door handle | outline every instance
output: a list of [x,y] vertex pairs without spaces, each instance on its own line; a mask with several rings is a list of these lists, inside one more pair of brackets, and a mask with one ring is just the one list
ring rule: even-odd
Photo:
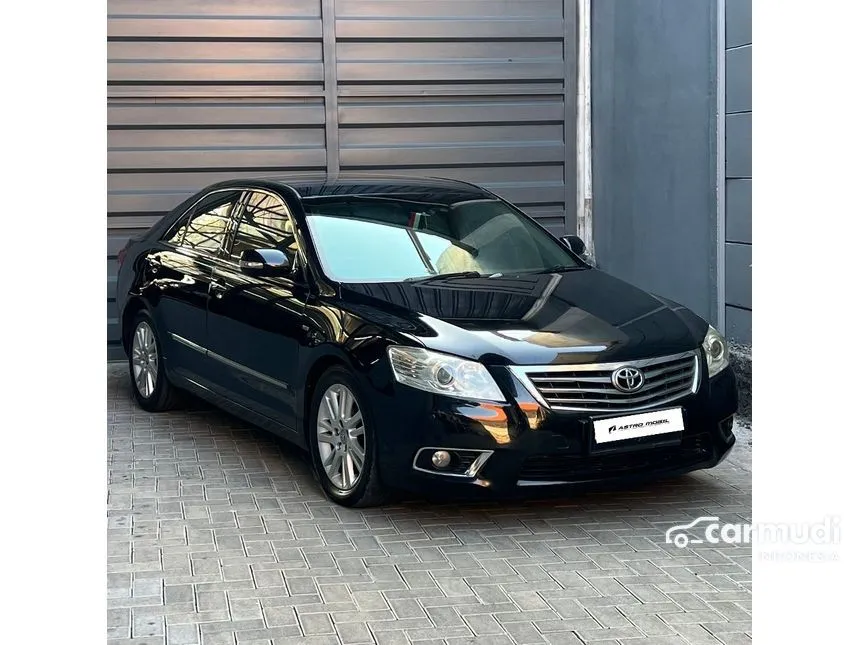
[[210,282],[210,293],[214,294],[214,297],[220,299],[227,290],[227,286],[221,283],[217,282]]

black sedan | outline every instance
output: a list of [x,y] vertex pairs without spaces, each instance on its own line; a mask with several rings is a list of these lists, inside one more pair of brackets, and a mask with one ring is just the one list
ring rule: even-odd
[[737,406],[736,386],[724,338],[706,322],[678,304],[640,290],[585,263],[579,238],[557,239],[514,206],[484,189],[454,180],[343,176],[335,180],[233,180],[210,186],[182,203],[120,254],[118,302],[134,394],[142,409],[155,412],[170,408],[178,389],[193,393],[308,450],[319,481],[330,499],[346,506],[379,505],[391,489],[508,495],[529,490],[595,483],[624,483],[711,467],[722,461],[735,442],[732,425]]

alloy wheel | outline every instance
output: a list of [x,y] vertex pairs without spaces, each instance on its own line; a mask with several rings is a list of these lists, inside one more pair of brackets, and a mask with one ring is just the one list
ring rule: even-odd
[[355,397],[347,386],[335,383],[326,390],[320,402],[317,418],[317,439],[320,458],[323,469],[331,483],[341,491],[351,490],[358,482],[365,464],[366,446],[366,437],[363,417]]
[[133,335],[131,353],[132,368],[135,386],[142,397],[149,398],[156,390],[158,371],[158,358],[157,345],[154,332],[147,322],[143,321],[138,324]]

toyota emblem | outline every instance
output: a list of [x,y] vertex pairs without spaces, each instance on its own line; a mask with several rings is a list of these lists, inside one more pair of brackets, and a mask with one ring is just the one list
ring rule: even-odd
[[643,387],[645,379],[643,373],[638,368],[632,367],[622,367],[617,369],[612,373],[611,380],[612,384],[618,391],[630,394],[639,390]]

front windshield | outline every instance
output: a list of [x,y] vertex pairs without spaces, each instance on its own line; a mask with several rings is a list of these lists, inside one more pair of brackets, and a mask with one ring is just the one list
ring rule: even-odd
[[474,272],[483,275],[530,273],[566,267],[575,268],[581,266],[543,228],[498,200],[475,200],[447,206],[381,198],[328,197],[306,200],[304,206],[310,231],[325,272],[331,279],[341,282],[385,282],[424,278],[451,273]]

